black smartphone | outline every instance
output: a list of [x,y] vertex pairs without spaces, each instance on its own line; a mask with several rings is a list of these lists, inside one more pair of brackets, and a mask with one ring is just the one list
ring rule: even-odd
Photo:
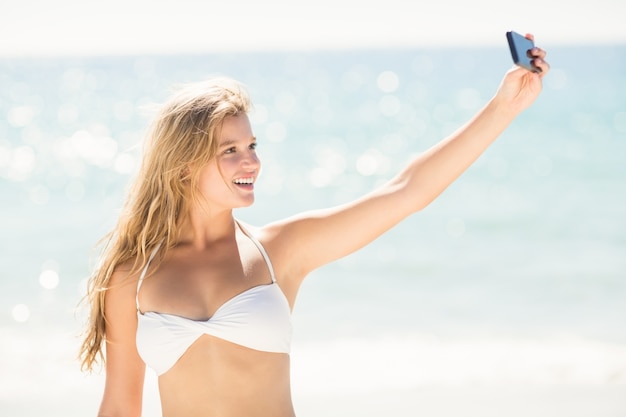
[[514,31],[508,31],[506,34],[512,58],[514,63],[532,72],[541,72],[541,69],[532,64],[530,54],[530,50],[535,47],[533,41]]

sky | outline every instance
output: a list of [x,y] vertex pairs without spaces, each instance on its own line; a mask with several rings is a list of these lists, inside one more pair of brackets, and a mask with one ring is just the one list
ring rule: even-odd
[[317,0],[313,1],[281,0],[203,0],[0,0],[0,57],[77,55],[152,54],[329,49],[431,47],[455,45],[478,46],[502,44],[506,30],[534,33],[538,45],[577,45],[604,43],[626,44],[626,0],[521,0],[430,0]]

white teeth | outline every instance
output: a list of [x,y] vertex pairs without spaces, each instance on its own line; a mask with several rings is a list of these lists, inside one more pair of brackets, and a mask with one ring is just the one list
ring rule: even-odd
[[240,178],[234,180],[234,183],[239,184],[251,184],[255,181],[254,180],[253,178]]

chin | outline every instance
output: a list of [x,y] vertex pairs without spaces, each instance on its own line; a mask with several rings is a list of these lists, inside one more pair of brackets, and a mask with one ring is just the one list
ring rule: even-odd
[[239,206],[241,208],[249,207],[253,205],[255,200],[254,198],[249,198],[251,199],[242,202]]

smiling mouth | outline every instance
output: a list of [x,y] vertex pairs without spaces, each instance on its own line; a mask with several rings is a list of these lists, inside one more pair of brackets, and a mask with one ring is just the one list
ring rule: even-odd
[[238,178],[234,180],[233,181],[234,184],[240,186],[251,186],[254,184],[255,180],[253,177],[248,177],[244,178]]

